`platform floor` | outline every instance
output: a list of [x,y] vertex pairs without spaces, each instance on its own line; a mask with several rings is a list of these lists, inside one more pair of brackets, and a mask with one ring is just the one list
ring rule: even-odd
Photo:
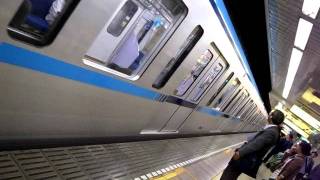
[[[268,180],[270,176],[272,173],[269,169],[264,166],[264,165],[263,163],[259,169],[256,180]],[[255,179],[248,176],[244,174],[243,174],[239,176],[238,180],[255,180]],[[212,180],[219,180],[222,174],[222,172],[220,172],[220,173],[212,178]]]
[[232,149],[240,146],[249,134],[235,134],[231,135],[222,135],[187,138],[134,142],[68,147],[62,147],[46,149],[40,149],[9,151],[4,151],[0,152],[0,179],[86,179],[134,179],[138,180],[153,179],[211,179],[222,171],[232,155]]

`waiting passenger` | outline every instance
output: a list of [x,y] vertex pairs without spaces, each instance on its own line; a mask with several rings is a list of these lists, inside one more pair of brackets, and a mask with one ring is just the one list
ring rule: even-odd
[[295,177],[299,172],[299,170],[303,167],[305,160],[306,157],[310,155],[311,146],[308,142],[304,141],[302,141],[298,143],[297,148],[297,154],[286,159],[283,165],[272,174],[270,178],[272,180],[279,180],[283,179],[287,180],[291,180],[295,179]]
[[309,179],[309,176],[312,169],[314,165],[314,159],[317,158],[318,154],[316,150],[312,150],[314,151],[311,151],[311,156],[307,156],[305,159],[304,164],[299,171],[299,172],[296,177],[295,180],[305,180]]
[[245,144],[235,151],[235,153],[223,173],[221,177],[222,180],[236,180],[241,173],[244,173],[256,179],[256,175],[263,158],[270,148],[276,144],[279,140],[280,133],[280,129],[279,125],[283,122],[284,118],[284,114],[279,110],[275,110],[269,115],[268,122],[269,124],[265,126],[263,130],[259,132],[251,139]]

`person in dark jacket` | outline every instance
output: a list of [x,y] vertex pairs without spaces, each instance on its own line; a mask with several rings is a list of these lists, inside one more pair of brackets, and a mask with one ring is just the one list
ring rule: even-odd
[[273,146],[279,141],[280,131],[279,125],[283,122],[284,118],[284,114],[278,110],[274,110],[276,111],[271,112],[268,118],[268,122],[269,124],[265,126],[263,130],[258,132],[258,133],[245,144],[236,150],[232,158],[228,164],[222,175],[220,179],[223,180],[236,180],[241,173],[244,173],[256,179],[256,175],[263,158],[268,151]]
[[264,158],[263,162],[265,162],[266,163],[270,157],[274,155],[279,153],[280,152],[284,152],[288,149],[290,149],[293,144],[293,134],[288,134],[286,137],[282,138],[280,138],[279,142],[277,144],[268,155]]
[[320,164],[316,166],[311,170],[309,177],[310,180],[319,180],[320,178]]

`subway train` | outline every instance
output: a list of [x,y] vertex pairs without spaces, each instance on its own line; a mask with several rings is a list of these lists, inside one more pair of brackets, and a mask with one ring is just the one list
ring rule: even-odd
[[15,142],[28,142],[72,139],[77,138],[103,138],[108,139],[157,136],[166,137],[173,136],[253,132],[259,130],[266,124],[267,113],[258,91],[244,66],[243,60],[233,42],[221,13],[215,6],[214,1],[200,0],[66,0],[61,4],[57,4],[58,13],[50,19],[48,16],[53,0],[10,0],[0,2],[0,124],[0,144],[9,144]]

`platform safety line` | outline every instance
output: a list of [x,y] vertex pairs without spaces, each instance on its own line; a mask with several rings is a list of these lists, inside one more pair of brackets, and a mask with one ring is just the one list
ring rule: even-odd
[[[232,145],[226,147],[198,157],[179,163],[175,164],[176,165],[171,165],[165,168],[160,169],[156,171],[148,173],[139,177],[134,178],[134,180],[146,180],[150,179],[163,180],[172,178],[179,175],[186,171],[186,170],[182,167],[190,164],[209,157],[215,154],[217,154],[224,151],[227,153],[228,153],[232,152],[229,150],[232,149],[235,147],[242,145],[242,144],[247,141],[242,141],[242,142]],[[160,176],[162,177],[157,177]]]

